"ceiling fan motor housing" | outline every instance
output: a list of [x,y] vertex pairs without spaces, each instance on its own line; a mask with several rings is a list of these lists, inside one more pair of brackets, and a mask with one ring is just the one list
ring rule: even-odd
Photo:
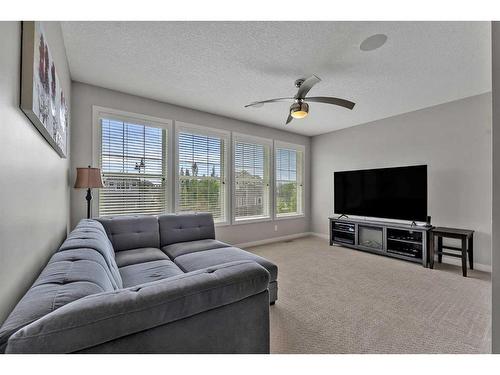
[[309,105],[303,101],[299,100],[297,101],[291,105],[290,110],[290,115],[295,118],[302,118],[306,117],[309,111]]

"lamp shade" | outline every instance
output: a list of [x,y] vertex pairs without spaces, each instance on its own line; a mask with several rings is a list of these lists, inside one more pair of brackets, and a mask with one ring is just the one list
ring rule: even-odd
[[104,186],[100,169],[98,168],[93,168],[90,167],[86,168],[77,168],[77,175],[74,187],[77,188],[103,188]]

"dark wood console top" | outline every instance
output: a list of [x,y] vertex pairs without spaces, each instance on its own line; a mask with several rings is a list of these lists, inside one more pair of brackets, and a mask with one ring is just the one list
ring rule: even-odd
[[375,225],[396,228],[401,228],[409,230],[428,231],[434,228],[432,226],[418,225],[413,225],[402,222],[395,222],[379,220],[356,219],[344,218],[346,217],[341,218],[329,217],[330,221],[337,221],[342,222],[355,223],[363,225]]

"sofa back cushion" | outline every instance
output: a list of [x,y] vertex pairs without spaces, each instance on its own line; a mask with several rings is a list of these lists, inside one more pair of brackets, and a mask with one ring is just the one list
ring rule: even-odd
[[103,226],[113,246],[115,252],[139,248],[160,248],[158,221],[157,216],[135,215],[133,216],[101,217],[97,219]]
[[158,217],[160,232],[160,243],[161,247],[169,245],[173,243],[192,241],[207,239],[215,239],[215,229],[212,214],[208,213],[193,213],[191,214],[170,214],[162,215]]
[[[123,286],[119,272],[117,279],[113,268],[117,266],[114,260],[112,248],[102,226],[98,223],[84,220],[70,234],[59,250],[53,255],[44,269],[31,287],[11,313],[0,329],[0,352],[4,352],[7,341],[12,334],[27,325],[39,319],[53,311],[69,303],[84,297],[103,292],[113,291]],[[89,246],[85,247],[85,240]],[[82,244],[79,248],[77,244]]]
[[110,279],[114,289],[122,288],[122,280],[115,259],[115,253],[111,243],[102,224],[97,221],[90,219],[82,219],[72,232],[68,236],[58,250],[60,252],[72,251],[72,253],[89,252],[96,252],[101,256],[104,261],[103,266]]

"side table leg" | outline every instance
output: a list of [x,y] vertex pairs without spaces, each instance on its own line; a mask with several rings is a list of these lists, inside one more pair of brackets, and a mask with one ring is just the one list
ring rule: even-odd
[[469,262],[469,266],[472,271],[473,269],[473,235],[471,235],[468,240],[468,248]]
[[437,248],[438,254],[438,263],[442,263],[442,253],[443,249],[442,248],[443,243],[443,239],[440,235],[437,240],[438,244]]
[[467,277],[467,240],[466,238],[462,238],[462,261],[462,268],[463,276],[466,277]]

